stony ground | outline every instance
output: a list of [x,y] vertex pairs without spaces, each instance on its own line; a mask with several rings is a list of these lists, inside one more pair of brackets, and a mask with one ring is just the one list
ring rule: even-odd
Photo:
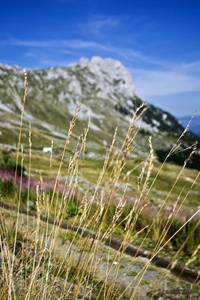
[[[120,253],[102,243],[98,244],[96,240],[94,249],[98,249],[93,257],[91,257],[91,265],[89,261],[87,272],[93,274],[95,279],[93,283],[89,281],[87,289],[82,285],[77,299],[95,299],[99,290],[98,282],[102,282],[106,279],[105,285],[109,286],[111,279],[115,278],[115,287],[116,295],[113,299],[155,299],[163,300],[188,299],[195,300],[200,299],[200,290],[198,286],[192,286],[188,283],[180,280],[172,275],[168,270],[156,267],[150,264],[148,259],[143,257],[132,257],[124,253],[119,261]],[[65,262],[63,265],[68,264],[69,260],[73,261],[73,265],[75,268],[80,259],[81,248],[87,239],[79,237],[73,244],[69,241],[63,241],[60,235],[68,230],[59,229],[59,234],[55,241],[53,254],[55,258]],[[69,299],[70,293],[77,284],[72,283],[67,283],[70,287],[67,294],[63,294],[61,299],[61,294],[65,281],[62,277],[57,277],[55,280],[55,286],[51,295],[51,300],[62,299]],[[16,221],[16,212],[10,212],[9,210],[1,209],[1,215],[5,217],[7,225]],[[83,265],[88,256],[88,252],[92,239],[87,241],[81,264]],[[20,213],[19,218],[19,226],[20,230],[26,227],[26,216]],[[37,221],[34,217],[29,217],[29,230],[35,229]],[[50,234],[53,227],[49,225],[47,236],[47,249],[52,241]],[[46,223],[40,222],[40,232]],[[17,280],[17,285],[23,285],[23,280]],[[121,298],[118,297],[125,289],[126,291]],[[130,295],[136,292],[133,298]],[[38,238],[42,238],[41,233]],[[49,276],[49,283],[51,278]],[[47,283],[47,290],[49,289]]]

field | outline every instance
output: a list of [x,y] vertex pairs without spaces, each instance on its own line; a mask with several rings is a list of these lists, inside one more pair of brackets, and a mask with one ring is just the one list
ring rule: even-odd
[[[80,108],[78,106],[70,125],[63,148],[52,145],[51,153],[45,153],[32,141],[32,130],[29,125],[27,143],[22,147],[23,109],[19,134],[18,146],[14,149],[1,148],[1,178],[0,182],[1,196],[1,218],[0,222],[1,238],[0,251],[1,299],[142,299],[158,299],[162,297],[169,299],[197,299],[200,295],[198,269],[200,261],[200,250],[199,246],[200,234],[200,212],[199,208],[200,188],[199,171],[187,168],[187,164],[194,153],[196,145],[191,146],[188,158],[181,167],[166,161],[160,163],[153,148],[152,138],[149,137],[147,146],[148,152],[142,156],[135,154],[135,144],[138,128],[134,124],[141,116],[146,107],[141,106],[135,113],[123,142],[117,142],[117,128],[107,147],[92,153],[87,148],[87,137],[90,127],[83,127],[72,148],[70,144]],[[178,150],[181,137],[178,137],[168,157]]]

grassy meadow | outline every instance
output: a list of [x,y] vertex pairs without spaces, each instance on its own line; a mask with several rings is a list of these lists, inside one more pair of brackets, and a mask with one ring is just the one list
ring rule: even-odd
[[[23,116],[26,94],[26,84],[22,109],[18,143],[15,150],[1,147],[0,173],[1,206],[0,229],[1,234],[0,245],[0,299],[142,299],[158,299],[156,295],[170,299],[196,299],[200,294],[198,277],[190,283],[182,280],[179,274],[172,278],[169,271],[177,264],[181,266],[182,273],[190,267],[196,273],[200,264],[200,209],[199,205],[200,193],[199,171],[187,168],[187,159],[181,167],[165,160],[162,164],[157,158],[153,148],[152,137],[148,141],[148,151],[143,158],[134,154],[136,137],[140,130],[135,125],[147,108],[144,104],[135,111],[128,130],[123,142],[117,142],[117,128],[113,133],[113,139],[109,140],[109,145],[94,153],[92,158],[87,148],[87,136],[89,132],[90,123],[83,128],[72,147],[71,141],[81,107],[77,107],[73,118],[70,123],[63,148],[52,145],[51,153],[44,153],[37,145],[31,126],[25,128],[28,133],[28,140],[23,147]],[[158,256],[170,259],[167,268],[158,270],[151,262]],[[168,156],[179,150],[181,140],[184,133],[177,140]],[[125,250],[130,246],[137,247],[136,255],[128,256]],[[108,247],[113,238],[121,244],[118,250]],[[196,145],[192,145],[188,157],[188,161],[195,152]],[[141,250],[149,253],[148,259],[137,254]],[[174,294],[173,289],[177,289],[178,294]]]

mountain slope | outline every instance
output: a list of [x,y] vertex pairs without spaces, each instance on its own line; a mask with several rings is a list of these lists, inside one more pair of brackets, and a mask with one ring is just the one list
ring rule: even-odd
[[[94,57],[90,60],[82,58],[79,63],[74,63],[66,67],[53,67],[48,69],[38,70],[27,70],[28,90],[24,115],[24,129],[22,137],[22,141],[28,145],[28,125],[30,121],[32,125],[32,138],[35,144],[39,146],[45,146],[50,145],[52,138],[56,145],[62,145],[67,135],[67,130],[76,106],[81,98],[81,109],[72,139],[72,148],[75,144],[78,136],[83,130],[83,122],[86,124],[90,114],[91,123],[87,146],[90,151],[104,151],[106,145],[110,144],[116,126],[119,126],[118,137],[119,142],[124,138],[131,118],[136,108],[144,102],[135,94],[135,90],[131,76],[126,69],[119,61],[115,61],[109,58],[105,59],[98,57]],[[23,70],[16,66],[9,66],[0,64],[0,114],[1,118],[0,125],[0,143],[14,145],[17,141],[20,119],[21,102],[23,98],[24,88],[24,79]],[[183,127],[179,123],[173,116],[149,104],[149,108],[143,115],[141,121],[136,125],[139,126],[143,121],[143,129],[138,137],[137,144],[137,151],[141,154],[145,152],[148,148],[147,139],[150,133],[152,134],[155,148],[170,148],[179,134],[183,131]],[[188,139],[194,139],[193,134],[188,134]]]

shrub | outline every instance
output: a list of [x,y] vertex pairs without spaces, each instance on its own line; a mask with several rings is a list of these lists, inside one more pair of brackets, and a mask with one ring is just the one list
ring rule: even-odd
[[6,170],[12,172],[12,171],[15,172],[15,170],[17,170],[17,175],[19,175],[20,176],[22,172],[22,176],[24,177],[26,172],[26,169],[23,167],[22,167],[20,163],[17,163],[17,169],[16,169],[16,165],[15,161],[10,158],[12,157],[10,157],[8,152],[4,151],[3,150],[1,154],[0,169],[2,169],[4,171]]
[[31,210],[29,211],[36,211],[37,209],[37,205],[35,204],[31,205],[30,205],[29,209]]
[[80,236],[80,234],[75,231],[69,231],[71,232],[63,233],[61,234],[61,238],[65,241],[69,241],[67,240],[72,241],[74,239],[78,239]]
[[79,207],[77,206],[73,203],[72,204],[67,206],[66,209],[66,214],[65,218],[67,218],[72,217],[78,214],[79,212]]
[[3,197],[12,197],[14,193],[14,187],[13,182],[8,180],[4,181],[1,181],[0,179],[0,190]]

